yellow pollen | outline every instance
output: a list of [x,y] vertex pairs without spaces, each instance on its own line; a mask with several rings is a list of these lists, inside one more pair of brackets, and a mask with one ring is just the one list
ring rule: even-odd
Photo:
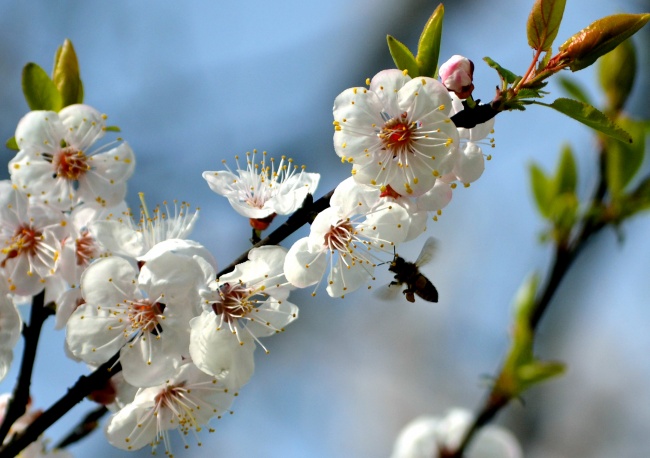
[[404,69],[402,72],[404,76],[407,76],[408,74],[408,69]]
[[357,88],[353,88],[353,93],[356,94],[357,94]]
[[492,159],[492,156],[490,155],[489,154],[486,158],[488,161]]
[[467,188],[471,187],[470,186],[470,183],[464,183],[464,187]]
[[370,78],[366,78],[365,83],[367,83],[365,84],[369,86],[371,81]]
[[452,144],[453,144],[453,140],[452,138],[448,138],[446,142],[445,141],[445,146],[448,147]]
[[421,83],[423,86],[427,84],[425,79],[423,77],[421,80]]

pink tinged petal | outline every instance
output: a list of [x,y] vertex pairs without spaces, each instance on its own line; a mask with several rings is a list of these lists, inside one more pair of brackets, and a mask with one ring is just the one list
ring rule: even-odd
[[124,254],[135,258],[144,254],[145,246],[144,238],[141,232],[135,230],[125,223],[117,221],[94,221],[89,226],[90,232],[99,243],[109,251]]
[[66,107],[59,112],[59,116],[66,130],[65,137],[69,144],[84,152],[97,140],[105,134],[106,121],[100,112],[90,106],[81,104],[74,104]]
[[283,331],[285,326],[297,319],[299,310],[297,306],[285,300],[280,301],[270,296],[264,303],[257,307],[255,313],[250,315],[250,319],[245,328],[256,337],[264,337],[273,335]]
[[254,371],[254,360],[253,355],[255,348],[255,343],[251,336],[245,331],[240,331],[236,336],[227,326],[218,329],[219,317],[213,312],[204,312],[199,316],[194,318],[190,321],[191,333],[189,352],[195,365],[201,370],[207,374],[217,377],[225,384],[228,389],[236,390],[248,382]]
[[15,134],[16,141],[20,149],[26,151],[33,157],[39,156],[43,153],[52,153],[59,150],[60,146],[60,142],[65,136],[66,130],[57,113],[49,111],[30,111],[18,123]]
[[460,154],[453,171],[461,182],[466,183],[470,183],[478,179],[483,173],[485,166],[483,153],[478,145],[468,142],[464,150]]
[[20,315],[13,302],[6,293],[5,287],[3,284],[0,288],[0,380],[4,379],[10,367],[13,357],[13,349],[20,337],[22,326],[22,321]]
[[400,108],[398,105],[398,93],[411,79],[409,75],[404,75],[403,71],[395,69],[389,69],[378,72],[372,79],[368,89],[379,96],[384,111],[392,117],[395,117],[401,114]]
[[327,267],[327,256],[323,250],[314,251],[310,251],[310,245],[308,237],[299,240],[292,246],[287,254],[284,265],[284,272],[287,279],[291,284],[299,288],[303,288],[317,283],[322,277]]
[[237,213],[247,218],[260,219],[266,218],[275,212],[273,208],[265,204],[263,208],[256,207],[245,201],[240,200],[239,196],[229,195],[228,194],[227,198],[230,204]]
[[169,328],[164,328],[157,336],[149,332],[143,332],[141,336],[123,346],[120,352],[120,362],[122,366],[125,380],[133,386],[144,387],[154,386],[163,383],[174,375],[182,363],[182,356],[188,352],[187,348],[177,344],[183,341]]

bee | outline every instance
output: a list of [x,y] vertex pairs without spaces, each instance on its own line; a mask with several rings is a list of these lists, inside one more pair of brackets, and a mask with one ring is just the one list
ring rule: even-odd
[[410,302],[415,302],[414,294],[427,301],[432,302],[438,302],[438,291],[429,279],[420,272],[419,268],[427,263],[432,259],[436,245],[436,241],[433,237],[429,237],[426,241],[418,257],[415,262],[409,262],[395,253],[394,258],[387,270],[395,274],[394,279],[389,285],[390,286],[406,284],[407,288],[403,292],[406,299]]

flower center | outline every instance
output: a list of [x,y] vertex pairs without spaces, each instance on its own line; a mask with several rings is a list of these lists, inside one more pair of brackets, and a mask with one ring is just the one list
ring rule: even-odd
[[339,221],[335,226],[330,226],[330,230],[325,234],[324,243],[331,251],[348,251],[348,245],[352,240],[354,233],[354,228],[348,219]]
[[212,308],[215,313],[223,318],[227,322],[231,322],[244,317],[253,309],[255,301],[250,301],[251,293],[251,289],[241,284],[235,284],[225,283],[219,287],[220,300],[216,302],[212,303]]
[[387,185],[381,189],[380,197],[389,197],[395,199],[402,197],[402,196],[393,189],[390,185]]
[[384,144],[384,148],[392,152],[394,158],[403,153],[412,151],[413,135],[418,123],[408,121],[408,117],[406,111],[398,117],[389,119],[384,125],[378,135]]
[[67,180],[76,181],[90,169],[90,167],[87,162],[87,158],[84,153],[71,147],[66,147],[54,155],[52,159],[52,163],[55,169],[57,177],[61,177]]
[[96,249],[95,241],[88,231],[84,230],[79,238],[77,238],[75,242],[76,246],[76,261],[78,266],[85,266],[89,265],[91,260],[95,257]]
[[39,243],[43,238],[42,233],[34,229],[28,225],[21,225],[16,231],[13,237],[8,241],[7,245],[2,250],[2,254],[7,255],[0,265],[1,267],[5,267],[7,260],[18,257],[23,254],[27,254],[32,256],[36,255],[37,247]]
[[131,303],[128,312],[131,325],[133,329],[139,329],[146,332],[150,332],[158,335],[162,330],[159,323],[159,317],[162,313],[166,305],[158,302],[153,303],[148,299],[143,299],[143,300]]

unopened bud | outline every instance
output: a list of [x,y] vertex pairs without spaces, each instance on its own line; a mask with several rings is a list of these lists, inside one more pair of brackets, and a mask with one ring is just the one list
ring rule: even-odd
[[473,77],[474,65],[472,61],[460,55],[453,55],[448,61],[441,65],[439,72],[440,77],[443,84],[448,90],[453,92],[461,99],[466,99],[470,97],[474,88],[473,81]]

